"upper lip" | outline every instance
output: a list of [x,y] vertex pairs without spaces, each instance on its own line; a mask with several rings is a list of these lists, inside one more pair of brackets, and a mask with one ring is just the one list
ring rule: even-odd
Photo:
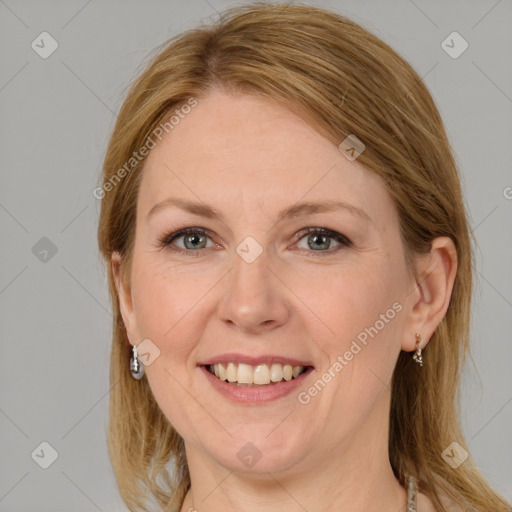
[[245,364],[253,366],[260,364],[265,364],[270,365],[274,363],[278,363],[284,365],[288,364],[294,366],[302,366],[304,367],[313,366],[311,362],[297,359],[286,356],[270,354],[265,354],[258,356],[250,355],[252,356],[236,353],[224,353],[210,358],[203,362],[199,363],[199,366],[205,366],[228,362]]

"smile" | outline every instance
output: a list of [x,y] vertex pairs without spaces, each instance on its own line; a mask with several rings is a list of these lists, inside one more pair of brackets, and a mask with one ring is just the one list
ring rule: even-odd
[[205,367],[209,372],[220,380],[239,386],[264,386],[276,384],[285,381],[290,381],[296,379],[306,371],[307,367],[297,365],[274,363],[270,365],[263,363],[252,365],[242,363],[226,362],[222,363],[206,365]]

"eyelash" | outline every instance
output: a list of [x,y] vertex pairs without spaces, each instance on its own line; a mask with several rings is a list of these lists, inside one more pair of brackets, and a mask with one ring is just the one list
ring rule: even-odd
[[[314,227],[306,227],[295,235],[297,242],[301,240],[306,236],[313,234],[327,236],[336,240],[340,245],[332,249],[317,251],[305,249],[300,249],[307,251],[315,256],[319,256],[323,254],[329,255],[339,251],[344,247],[351,247],[352,243],[347,237],[335,231],[326,228]],[[167,248],[180,253],[184,253],[188,256],[198,256],[203,249],[193,250],[180,248],[176,246],[172,247],[172,242],[186,235],[195,234],[206,236],[210,238],[207,231],[202,228],[193,228],[181,229],[175,232],[165,235],[158,239],[159,247],[163,248]]]

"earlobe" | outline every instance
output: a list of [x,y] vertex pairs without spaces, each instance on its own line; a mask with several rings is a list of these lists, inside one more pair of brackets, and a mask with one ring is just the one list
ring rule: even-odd
[[450,237],[439,237],[432,241],[430,253],[417,260],[416,275],[416,293],[412,294],[416,302],[412,305],[409,324],[403,344],[402,349],[408,351],[412,351],[416,349],[415,333],[420,333],[422,340],[421,346],[424,348],[439,324],[445,316],[448,309],[457,271],[457,255],[455,246]]

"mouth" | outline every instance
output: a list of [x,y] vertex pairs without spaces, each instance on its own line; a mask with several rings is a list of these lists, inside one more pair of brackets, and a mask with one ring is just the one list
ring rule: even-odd
[[314,368],[311,366],[307,366],[277,363],[268,364],[262,363],[252,365],[243,363],[229,362],[202,365],[209,373],[220,381],[240,387],[259,387],[272,386],[297,379]]

